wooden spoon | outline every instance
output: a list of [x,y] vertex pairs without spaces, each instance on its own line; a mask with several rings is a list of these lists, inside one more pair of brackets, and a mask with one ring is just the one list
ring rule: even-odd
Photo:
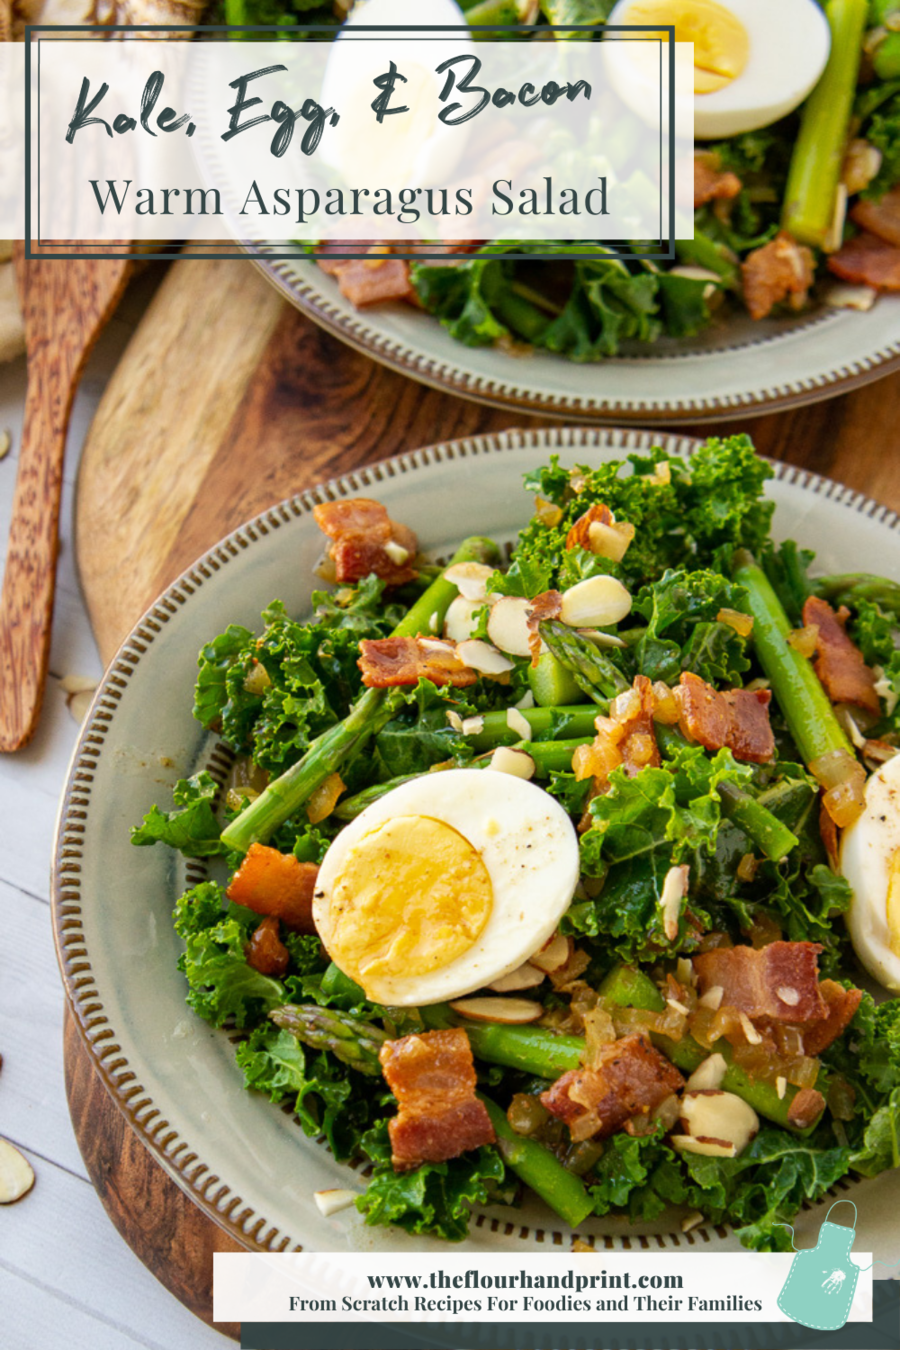
[[[24,425],[0,608],[0,751],[11,752],[26,744],[36,730],[48,668],[58,546],[58,526],[65,441],[74,395],[89,353],[125,288],[131,264],[130,258],[94,261],[76,257],[56,261],[25,259],[23,242],[14,246],[14,260],[23,313],[28,366]],[[66,246],[74,252],[92,250],[92,244]]]

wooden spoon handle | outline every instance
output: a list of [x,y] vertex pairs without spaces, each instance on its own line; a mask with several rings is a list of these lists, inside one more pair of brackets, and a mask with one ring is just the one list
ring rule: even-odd
[[75,373],[67,364],[43,359],[40,351],[29,361],[24,426],[0,606],[0,752],[15,751],[33,736],[41,708],[49,658],[58,546],[58,530],[65,438],[76,384]]

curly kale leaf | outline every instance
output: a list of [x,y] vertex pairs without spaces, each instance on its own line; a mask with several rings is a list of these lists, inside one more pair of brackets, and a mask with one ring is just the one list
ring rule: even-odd
[[215,815],[214,803],[220,787],[206,771],[187,779],[178,780],[173,790],[173,802],[176,809],[165,813],[155,805],[145,815],[142,825],[131,829],[131,843],[143,847],[162,842],[190,857],[203,857],[225,852],[226,848],[220,841],[221,826]]
[[237,1050],[236,1062],[243,1071],[246,1087],[265,1093],[274,1102],[290,1101],[304,1131],[310,1138],[324,1134],[338,1162],[358,1155],[363,1135],[392,1099],[388,1091],[360,1092],[342,1064],[326,1051],[313,1052],[304,1048],[290,1032],[269,1023],[257,1027]]
[[751,667],[745,654],[747,640],[717,617],[723,609],[744,610],[746,591],[718,573],[708,570],[690,572],[684,569],[671,569],[660,580],[644,588],[635,599],[633,610],[647,619],[647,631],[637,645],[636,654],[640,672],[652,679],[676,684],[681,671],[692,672],[713,685],[732,687],[740,684],[743,673]]
[[626,1210],[633,1221],[652,1221],[666,1209],[667,1200],[655,1189],[652,1176],[664,1165],[676,1165],[676,1154],[662,1143],[662,1129],[653,1133],[634,1137],[622,1132],[613,1135],[606,1143],[603,1154],[591,1171],[597,1182],[589,1188],[594,1204],[594,1213],[600,1217],[614,1210]]
[[221,1026],[231,1017],[239,1028],[252,1024],[272,1009],[286,1001],[285,984],[257,971],[245,960],[245,948],[253,929],[259,922],[259,916],[232,904],[223,909],[224,893],[217,883],[204,882],[185,893],[178,901],[174,913],[175,928],[187,946],[177,965],[187,978],[189,989],[187,1000],[190,1007],[213,1026]]
[[443,1163],[427,1163],[413,1171],[398,1173],[393,1170],[386,1121],[381,1121],[362,1138],[362,1147],[376,1166],[366,1191],[357,1202],[357,1207],[365,1216],[367,1225],[394,1225],[414,1234],[430,1234],[452,1241],[462,1241],[467,1236],[471,1207],[509,1197],[509,1187],[504,1187],[505,1167],[496,1147],[484,1146]]

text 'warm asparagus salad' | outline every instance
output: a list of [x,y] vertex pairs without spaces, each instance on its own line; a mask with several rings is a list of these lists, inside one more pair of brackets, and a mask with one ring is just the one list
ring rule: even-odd
[[[356,1203],[369,1222],[462,1240],[473,1204],[514,1204],[529,1187],[572,1229],[607,1212],[656,1221],[672,1206],[682,1223],[730,1221],[752,1249],[787,1248],[786,1221],[848,1173],[869,1176],[900,1164],[900,1000],[900,888],[900,650],[894,648],[900,585],[865,574],[811,578],[811,553],[769,537],[773,505],[761,495],[771,471],[743,436],[704,443],[687,461],[657,452],[591,468],[551,463],[526,479],[536,505],[508,560],[488,538],[468,538],[443,570],[420,556],[416,536],[375,501],[345,498],[316,507],[332,589],[316,593],[306,622],[271,604],[259,634],[233,625],[201,649],[194,715],[233,749],[236,765],[224,791],[204,772],[177,785],[173,810],[152,809],[132,837],[139,846],[162,841],[193,857],[222,855],[231,879],[194,885],[175,908],[190,1007],[212,1024],[246,1032],[235,1056],[248,1088],[292,1106],[305,1133],[324,1137],[338,1160],[365,1157],[372,1172]],[[865,970],[883,987],[880,1003],[857,986]]]

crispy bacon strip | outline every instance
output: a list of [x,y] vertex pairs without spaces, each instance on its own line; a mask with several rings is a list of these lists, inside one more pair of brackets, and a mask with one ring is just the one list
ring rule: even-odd
[[741,191],[742,185],[741,180],[731,171],[720,171],[718,156],[713,154],[694,154],[694,210],[713,200],[731,200]]
[[417,535],[406,526],[393,521],[382,504],[368,498],[355,498],[317,505],[313,512],[317,524],[333,542],[327,551],[335,566],[336,580],[343,584],[353,584],[373,573],[390,586],[403,584],[416,578],[415,558],[418,547]]
[[293,854],[283,854],[279,850],[253,842],[227,890],[228,898],[264,916],[279,919],[292,931],[308,934],[316,933],[312,915],[312,901],[319,866],[308,862],[300,863]]
[[825,601],[815,596],[809,596],[803,607],[803,625],[814,625],[818,628],[817,651],[814,663],[815,671],[832,703],[849,703],[878,715],[880,711],[880,700],[875,689],[876,677],[866,664],[860,651],[847,634],[845,626],[849,612],[844,606],[837,612]]
[[766,317],[776,304],[786,300],[792,309],[800,309],[806,301],[808,291],[814,279],[814,259],[810,249],[797,243],[787,231],[780,231],[771,241],[750,253],[741,265],[744,299],[751,317],[756,320]]
[[416,684],[420,678],[427,678],[437,685],[468,686],[478,680],[477,672],[464,665],[456,653],[455,644],[439,639],[407,637],[390,637],[383,639],[360,641],[361,654],[358,665],[363,675],[363,683],[368,687],[383,688]]
[[379,1055],[385,1078],[398,1103],[398,1114],[389,1123],[393,1167],[398,1171],[410,1170],[425,1162],[438,1162],[459,1156],[464,1151],[495,1142],[495,1133],[484,1104],[475,1096],[476,1076],[471,1046],[464,1030],[455,1028],[420,1033],[384,1042]]
[[828,1014],[828,1008],[819,988],[817,958],[822,948],[817,943],[777,941],[757,949],[746,945],[714,949],[695,956],[693,962],[701,994],[714,987],[722,987],[722,1005],[746,1013],[748,1017],[793,1024],[823,1021]]
[[252,934],[247,948],[246,959],[249,965],[262,974],[279,978],[285,974],[290,960],[288,948],[281,942],[279,934],[279,921],[274,915],[264,919]]
[[613,523],[613,515],[607,506],[600,504],[594,504],[581,516],[574,523],[567,534],[565,546],[567,550],[579,546],[591,552],[590,533],[591,525],[595,523],[609,525]]
[[365,241],[335,241],[322,249],[317,261],[322,270],[336,277],[341,292],[354,306],[359,307],[390,300],[402,300],[416,303],[415,293],[411,284],[409,263],[403,259],[391,257],[389,252],[390,244],[371,243],[372,255],[361,259],[352,259],[328,257],[329,252],[359,251]]
[[844,1032],[854,1017],[862,998],[862,990],[856,988],[846,989],[836,981],[827,979],[820,982],[819,989],[827,1010],[825,1019],[814,1023],[803,1031],[804,1052],[807,1056],[816,1057]]
[[828,258],[828,269],[842,279],[854,284],[862,284],[888,291],[900,291],[900,248],[868,232],[863,232],[843,244],[839,250]]
[[681,730],[706,748],[714,751],[727,746],[738,760],[760,763],[766,762],[773,757],[775,748],[768,710],[771,694],[769,690],[737,690],[718,692],[694,673],[682,672],[678,689],[673,691],[679,705]]
[[541,621],[559,618],[562,608],[562,594],[555,589],[540,594],[531,600],[527,615],[527,623],[532,661],[532,665],[536,666],[540,657],[541,641],[539,626]]
[[539,1099],[549,1112],[569,1125],[573,1138],[604,1137],[616,1131],[635,1115],[647,1115],[667,1097],[680,1090],[684,1084],[683,1076],[651,1043],[643,1033],[627,1036],[611,1042],[600,1063],[591,1068],[567,1071]]
[[851,219],[865,230],[887,243],[900,248],[900,188],[895,187],[877,200],[858,199],[849,213]]

